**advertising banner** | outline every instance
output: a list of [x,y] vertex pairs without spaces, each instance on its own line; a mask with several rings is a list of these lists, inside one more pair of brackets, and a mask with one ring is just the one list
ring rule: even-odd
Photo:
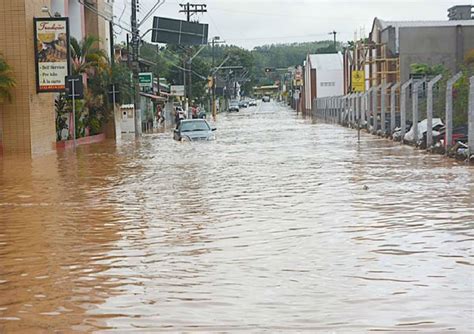
[[353,92],[365,92],[365,72],[363,71],[352,71],[352,88]]
[[50,92],[60,92],[65,90],[66,86],[65,78],[69,75],[69,31],[68,18],[34,18],[34,35],[35,51],[36,73],[37,93]]
[[172,96],[183,96],[185,95],[185,91],[184,86],[180,85],[174,86],[172,85],[170,88],[170,92]]

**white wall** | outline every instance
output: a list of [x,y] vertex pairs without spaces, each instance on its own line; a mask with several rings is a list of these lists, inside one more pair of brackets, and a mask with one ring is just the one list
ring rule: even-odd
[[79,41],[83,40],[82,31],[82,23],[83,21],[81,11],[81,7],[82,5],[77,1],[79,0],[69,0],[69,11],[68,15],[70,19],[69,18],[70,30],[70,35],[75,38]]
[[53,16],[57,11],[61,16],[65,16],[65,0],[51,0],[51,6],[50,11]]
[[316,75],[317,83],[317,98],[343,95],[343,70],[329,70],[327,71],[319,70]]
[[305,109],[310,110],[311,110],[312,106],[311,95],[311,66],[308,57],[306,61],[304,83],[305,99],[304,103],[305,105]]

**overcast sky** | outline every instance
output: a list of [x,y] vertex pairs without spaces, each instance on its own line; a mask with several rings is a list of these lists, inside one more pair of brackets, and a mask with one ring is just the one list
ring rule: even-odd
[[[208,12],[195,17],[202,23],[209,23],[209,39],[213,36],[219,36],[229,44],[233,44],[249,49],[259,45],[324,40],[333,38],[329,35],[329,31],[336,31],[338,40],[346,41],[354,39],[354,33],[369,35],[374,16],[387,20],[447,20],[447,8],[457,4],[473,4],[474,0],[457,1],[453,0],[302,0],[204,0],[201,1],[191,1],[191,3],[206,4]],[[130,27],[131,0],[115,0],[114,15],[126,29]],[[165,0],[164,4],[154,13],[159,16],[186,20],[185,15],[179,13],[179,3],[185,3],[178,0]],[[157,0],[139,0],[141,10],[138,17],[143,17],[153,6]],[[148,19],[139,30],[143,32],[152,27],[152,19]],[[124,40],[124,32],[120,28],[116,28],[116,32],[120,34],[119,40]]]

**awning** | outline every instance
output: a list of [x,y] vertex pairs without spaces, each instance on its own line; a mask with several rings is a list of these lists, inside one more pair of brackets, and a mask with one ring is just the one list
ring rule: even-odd
[[142,92],[140,92],[140,95],[146,97],[147,97],[154,100],[161,101],[167,101],[167,98],[155,95]]

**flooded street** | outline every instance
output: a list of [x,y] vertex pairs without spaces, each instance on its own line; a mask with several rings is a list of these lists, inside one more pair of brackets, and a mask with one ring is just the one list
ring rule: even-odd
[[206,143],[177,143],[169,132],[144,136],[140,143],[125,137],[120,145],[105,143],[51,155],[30,161],[4,158],[0,162],[0,333],[55,332],[106,332],[209,331],[319,331],[350,332],[380,331],[469,332],[474,330],[473,278],[474,168],[363,133],[358,145],[357,131],[300,118],[280,104],[272,102],[221,116],[216,124],[218,141]]

